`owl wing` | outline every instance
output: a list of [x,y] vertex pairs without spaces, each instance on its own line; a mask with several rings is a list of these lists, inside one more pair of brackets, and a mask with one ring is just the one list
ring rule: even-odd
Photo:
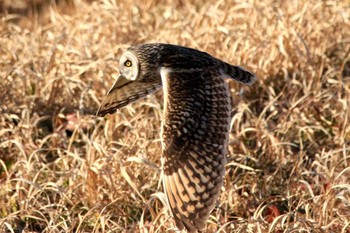
[[162,139],[164,163],[163,167],[164,171],[163,182],[165,191],[167,195],[169,204],[175,219],[176,224],[179,229],[185,228],[191,232],[203,229],[210,213],[213,209],[218,198],[223,182],[223,177],[225,173],[225,167],[229,132],[231,104],[227,85],[218,72],[173,72],[169,70],[161,70],[164,94],[164,116],[162,130]]
[[137,81],[131,81],[122,76],[119,76],[111,88],[102,102],[96,114],[96,115],[103,116],[109,113],[114,113],[116,110],[150,94],[161,88],[162,84],[160,78],[159,80],[155,80],[151,82]]

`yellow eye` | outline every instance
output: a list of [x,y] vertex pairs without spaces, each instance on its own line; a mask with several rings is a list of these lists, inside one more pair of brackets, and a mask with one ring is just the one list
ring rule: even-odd
[[132,62],[130,60],[126,60],[124,64],[126,67],[131,67],[132,66]]

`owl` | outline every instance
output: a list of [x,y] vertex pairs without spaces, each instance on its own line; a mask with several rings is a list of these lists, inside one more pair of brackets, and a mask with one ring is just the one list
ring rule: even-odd
[[196,232],[202,230],[219,197],[225,171],[227,148],[229,138],[231,105],[229,89],[224,79],[233,79],[243,84],[252,85],[255,80],[255,75],[239,66],[233,66],[206,53],[191,48],[170,44],[154,43],[134,46],[127,49],[121,57],[119,63],[120,74],[102,102],[97,112],[99,116],[115,112],[120,108],[129,104],[162,88],[164,93],[164,104],[161,134],[163,162],[162,166],[163,172],[162,181],[169,205],[177,227],[181,230],[185,228],[189,232]]

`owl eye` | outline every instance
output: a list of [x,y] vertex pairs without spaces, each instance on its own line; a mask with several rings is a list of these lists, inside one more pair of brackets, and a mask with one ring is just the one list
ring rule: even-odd
[[125,66],[127,67],[131,67],[132,66],[132,62],[130,60],[126,60],[124,63]]

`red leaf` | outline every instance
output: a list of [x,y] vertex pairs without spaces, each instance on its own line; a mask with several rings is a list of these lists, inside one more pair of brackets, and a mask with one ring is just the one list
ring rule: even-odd
[[264,214],[265,216],[265,220],[270,223],[278,216],[281,215],[281,214],[277,206],[273,204],[270,204],[266,209]]

